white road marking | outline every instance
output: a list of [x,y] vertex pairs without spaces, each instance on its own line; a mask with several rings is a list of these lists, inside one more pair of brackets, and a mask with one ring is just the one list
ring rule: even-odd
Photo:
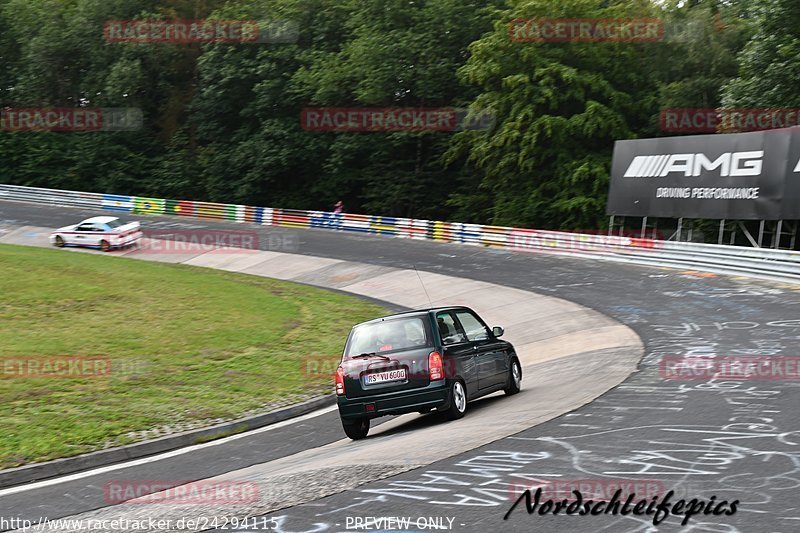
[[0,490],[0,497],[41,488],[117,470],[149,463],[192,452],[197,450],[227,443],[238,439],[269,431],[320,416],[337,409],[335,405],[304,415],[250,431],[216,440],[191,446],[152,456],[98,468],[61,477],[36,482]]

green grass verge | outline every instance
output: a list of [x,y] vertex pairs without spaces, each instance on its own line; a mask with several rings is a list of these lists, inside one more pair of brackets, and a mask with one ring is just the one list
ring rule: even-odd
[[0,245],[0,359],[16,363],[38,357],[70,356],[111,357],[111,374],[101,377],[18,377],[0,365],[0,469],[72,455],[152,437],[154,427],[167,432],[202,426],[332,391],[332,376],[308,374],[305,360],[321,356],[336,361],[352,324],[386,313],[382,307],[358,299],[293,283],[207,269],[64,251]]

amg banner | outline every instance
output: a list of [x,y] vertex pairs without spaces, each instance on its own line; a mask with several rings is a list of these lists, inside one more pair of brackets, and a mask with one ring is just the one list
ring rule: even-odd
[[707,219],[774,220],[800,220],[800,128],[748,133],[705,135],[617,141],[614,148],[607,214],[612,215]]

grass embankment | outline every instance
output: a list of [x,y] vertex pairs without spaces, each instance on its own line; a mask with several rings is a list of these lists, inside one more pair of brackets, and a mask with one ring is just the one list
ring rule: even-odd
[[[350,327],[356,322],[382,314],[384,309],[361,300],[297,284],[213,270],[62,251],[4,245],[0,247],[0,468],[68,456],[218,422],[333,390],[331,376],[307,374],[306,357],[326,356],[336,361]],[[111,372],[100,376],[43,377],[27,372],[21,378],[9,364],[24,364],[32,358],[64,356],[109,357]]]

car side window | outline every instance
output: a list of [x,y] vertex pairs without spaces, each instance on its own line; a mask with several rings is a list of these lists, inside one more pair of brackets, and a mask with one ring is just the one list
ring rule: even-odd
[[82,231],[86,232],[90,231],[94,231],[94,227],[93,224],[87,223],[88,224],[83,224],[79,225],[76,229],[78,231]]
[[466,342],[466,337],[451,313],[446,312],[436,314],[437,324],[441,339],[443,345],[448,345]]
[[457,311],[456,315],[463,328],[468,340],[472,342],[476,341],[489,340],[489,332],[487,327],[473,314],[467,311]]

